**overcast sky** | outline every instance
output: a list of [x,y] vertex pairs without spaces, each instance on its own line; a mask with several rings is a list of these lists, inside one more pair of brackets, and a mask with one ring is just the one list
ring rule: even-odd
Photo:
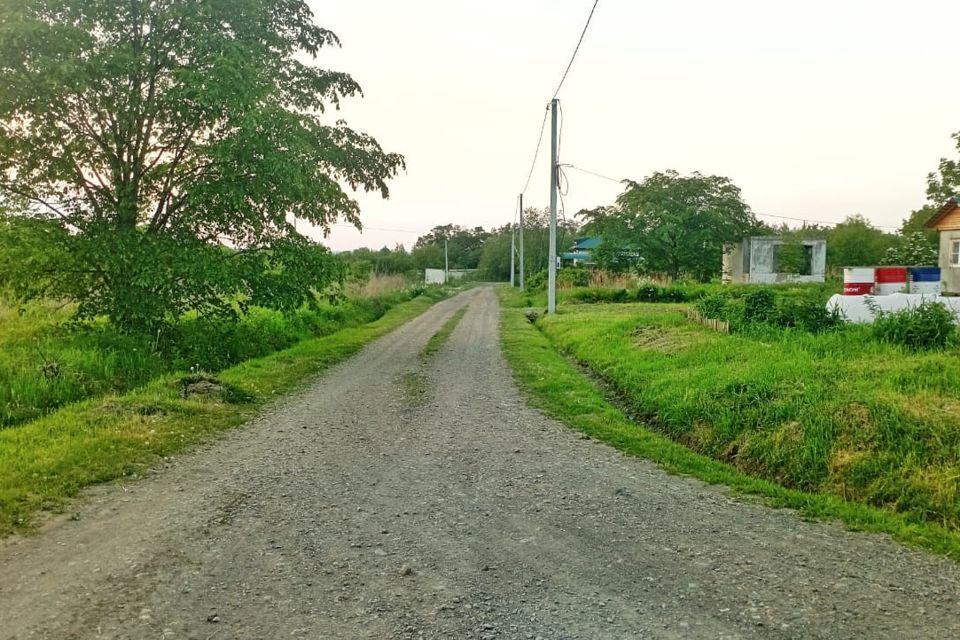
[[[561,161],[616,178],[640,179],[661,169],[729,176],[743,191],[745,200],[756,212],[836,222],[859,212],[878,225],[896,227],[909,211],[925,204],[925,178],[943,156],[956,155],[950,134],[960,129],[960,78],[958,74],[960,3],[955,0],[809,0],[799,3],[741,0],[675,0],[668,2],[600,0],[590,31],[560,96],[564,118]],[[593,0],[403,0],[310,0],[318,23],[339,34],[343,48],[322,53],[318,64],[351,73],[364,89],[365,97],[348,101],[340,114],[350,125],[375,136],[388,150],[405,154],[409,169],[392,183],[390,200],[360,194],[364,234],[337,225],[326,242],[336,250],[412,243],[432,226],[449,223],[490,228],[512,222],[517,197],[528,173],[544,111],[579,36]],[[567,213],[612,202],[622,189],[615,183],[568,169]],[[548,205],[548,153],[539,160],[524,204],[541,207]]]

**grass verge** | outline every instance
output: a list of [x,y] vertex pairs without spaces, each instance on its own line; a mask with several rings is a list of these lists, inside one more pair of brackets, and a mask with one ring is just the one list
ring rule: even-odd
[[467,308],[464,306],[454,313],[434,335],[430,339],[420,353],[421,360],[426,360],[430,358],[438,352],[446,342],[466,313]]
[[401,378],[401,383],[407,403],[414,408],[420,407],[424,404],[429,388],[426,367],[433,356],[441,349],[466,313],[466,305],[453,314],[435,334],[434,333],[419,354],[419,365],[415,370],[404,373]]
[[[252,306],[240,319],[200,318],[188,312],[155,335],[121,333],[102,320],[75,326],[68,321],[75,307],[47,301],[9,307],[0,296],[0,429],[17,427],[78,401],[129,392],[164,374],[187,370],[218,372],[249,359],[287,349],[300,342],[372,322],[396,305],[410,300],[424,290],[422,286],[398,290],[382,287],[368,289],[379,293],[374,297],[352,297],[332,302],[324,298],[289,314]],[[368,284],[384,283],[373,279]]]
[[228,393],[184,398],[182,375],[165,375],[132,392],[77,403],[14,429],[0,430],[0,536],[30,529],[38,510],[59,510],[85,486],[139,474],[159,456],[169,455],[248,420],[273,399],[299,385],[303,380],[353,355],[370,342],[384,335],[425,311],[445,295],[439,292],[395,306],[375,322],[299,343],[292,348],[246,362],[220,372],[218,379]]
[[903,514],[886,511],[830,495],[814,494],[786,488],[778,484],[747,475],[730,465],[697,453],[630,420],[625,414],[609,403],[602,392],[557,350],[547,337],[528,321],[521,310],[504,308],[501,320],[501,332],[505,355],[521,388],[531,397],[533,403],[551,416],[591,437],[604,441],[629,454],[654,461],[668,472],[692,476],[711,484],[726,485],[732,492],[760,496],[771,506],[796,509],[805,518],[839,520],[852,530],[885,533],[904,543],[924,548],[960,561],[960,533],[931,522],[917,521]]

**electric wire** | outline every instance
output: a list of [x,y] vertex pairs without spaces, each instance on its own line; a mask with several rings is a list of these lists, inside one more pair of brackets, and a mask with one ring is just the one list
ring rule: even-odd
[[541,149],[546,125],[549,112],[549,105],[545,110],[536,148],[529,172],[523,188],[520,193],[522,195],[526,193],[532,178]]
[[[813,223],[831,226],[836,226],[844,222],[837,222],[795,217],[785,216],[774,214],[757,212],[753,212],[755,216],[795,221],[806,223]],[[899,230],[899,227],[884,225],[871,225],[879,229]]]
[[[841,222],[829,221],[807,218],[794,217],[768,213],[753,212],[756,216],[809,223],[822,224],[822,225],[835,226],[843,223]],[[628,180],[621,180],[571,164],[567,163],[560,166],[615,183],[622,184]],[[898,230],[899,227],[884,225],[872,225],[879,229]]]
[[577,56],[591,22],[599,1],[600,0],[595,0],[587,20],[574,51],[562,77],[553,95],[552,99],[556,99],[572,67]]
[[582,168],[572,164],[565,164],[561,166],[563,166],[585,174],[591,175],[595,177],[610,181],[618,184],[622,184],[626,181],[623,179],[618,179],[596,172]]
[[421,235],[422,231],[416,231],[407,229],[380,227],[364,225],[363,228],[358,230],[356,226],[350,224],[338,223],[330,226],[338,228],[351,229],[358,231],[361,233],[366,230],[390,232],[412,234]]

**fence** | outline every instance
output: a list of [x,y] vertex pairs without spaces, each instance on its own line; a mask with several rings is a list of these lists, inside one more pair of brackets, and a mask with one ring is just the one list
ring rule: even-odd
[[730,334],[730,327],[729,322],[719,320],[706,317],[698,311],[694,309],[689,309],[684,312],[688,319],[701,325],[719,332]]

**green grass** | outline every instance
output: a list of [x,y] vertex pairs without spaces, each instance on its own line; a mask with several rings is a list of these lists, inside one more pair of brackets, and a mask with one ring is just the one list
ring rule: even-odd
[[168,455],[249,420],[266,404],[318,372],[353,355],[371,341],[382,336],[425,311],[446,293],[433,292],[394,307],[376,321],[302,342],[293,347],[225,369],[217,377],[232,392],[215,397],[181,397],[182,375],[164,375],[124,395],[111,395],[75,403],[42,418],[20,426],[0,431],[0,536],[29,529],[38,509],[58,510],[85,486],[138,474],[159,456]]
[[428,341],[419,354],[418,361],[419,365],[415,370],[406,372],[401,377],[401,383],[406,401],[411,407],[419,407],[423,405],[429,390],[429,384],[426,369],[431,359],[445,344],[465,314],[467,309],[463,307],[455,312]]
[[436,333],[432,336],[423,349],[420,354],[421,360],[427,360],[437,353],[447,341],[460,322],[467,311],[466,307],[462,307],[452,315]]
[[190,370],[216,372],[250,359],[288,348],[299,342],[370,322],[380,317],[393,306],[411,298],[410,291],[385,291],[374,297],[351,298],[334,303],[324,301],[289,315],[255,307],[237,322],[198,319],[194,316],[185,316],[156,336],[120,335],[103,322],[71,327],[68,322],[72,307],[47,303],[34,303],[18,308],[0,302],[0,429],[16,427],[77,401],[130,391],[168,372]]
[[[803,465],[819,455],[828,460],[850,445],[847,440],[829,439],[822,430],[831,417],[810,411],[814,423],[777,422],[776,428],[754,430],[757,418],[778,419],[805,406],[803,398],[811,389],[829,388],[831,371],[798,380],[803,365],[788,360],[781,366],[776,352],[782,346],[771,342],[748,344],[743,339],[717,334],[684,324],[675,308],[657,306],[644,312],[640,305],[606,305],[575,310],[566,306],[560,315],[540,321],[543,332],[527,320],[521,310],[504,308],[502,318],[503,348],[519,382],[537,406],[568,425],[633,455],[653,460],[669,472],[691,475],[710,483],[726,485],[734,491],[762,496],[773,506],[794,508],[807,518],[842,520],[850,529],[887,533],[899,540],[960,560],[960,531],[921,509],[896,510],[898,505],[873,506],[851,490],[846,498],[831,479],[804,490],[784,486],[786,470],[798,470],[802,478],[812,472]],[[729,463],[689,448],[700,442],[712,442],[723,429],[757,434],[752,447],[754,458],[740,454]],[[607,381],[619,381],[614,390],[633,412],[653,420],[650,427],[636,421],[611,403],[609,389],[601,390],[557,349],[561,347]],[[878,474],[887,479],[922,471],[911,458],[905,470],[889,459]],[[876,407],[886,390],[864,404],[851,396],[834,400],[849,407]],[[956,457],[957,449],[932,440],[927,445],[939,450],[943,460]],[[811,337],[806,346],[815,353],[829,353],[831,347]],[[866,450],[893,434],[879,433],[861,443]],[[666,326],[670,330],[653,334],[633,333],[642,326]],[[882,353],[878,347],[863,358],[880,365]],[[852,408],[847,412],[847,420],[866,415]],[[926,468],[927,473],[938,475],[943,467]],[[844,371],[848,376],[857,368],[848,363]],[[775,396],[758,390],[779,389]],[[771,368],[783,373],[769,379]],[[897,424],[891,419],[884,428]]]
[[[623,289],[596,287],[562,287],[557,289],[557,300],[559,304],[567,303],[571,304],[603,302],[627,302],[635,301],[638,294],[638,288]],[[694,283],[683,282],[673,285],[666,285],[667,290],[680,292],[686,300],[693,301],[711,295],[721,294],[736,300],[757,289],[757,285],[725,285],[718,283]],[[790,299],[800,297],[814,297],[826,300],[833,294],[842,291],[842,283],[832,280],[825,283],[772,285],[768,287],[780,299]],[[525,308],[544,309],[548,303],[545,289],[529,288],[522,292],[515,288],[505,287],[500,292],[501,304],[509,308]]]

